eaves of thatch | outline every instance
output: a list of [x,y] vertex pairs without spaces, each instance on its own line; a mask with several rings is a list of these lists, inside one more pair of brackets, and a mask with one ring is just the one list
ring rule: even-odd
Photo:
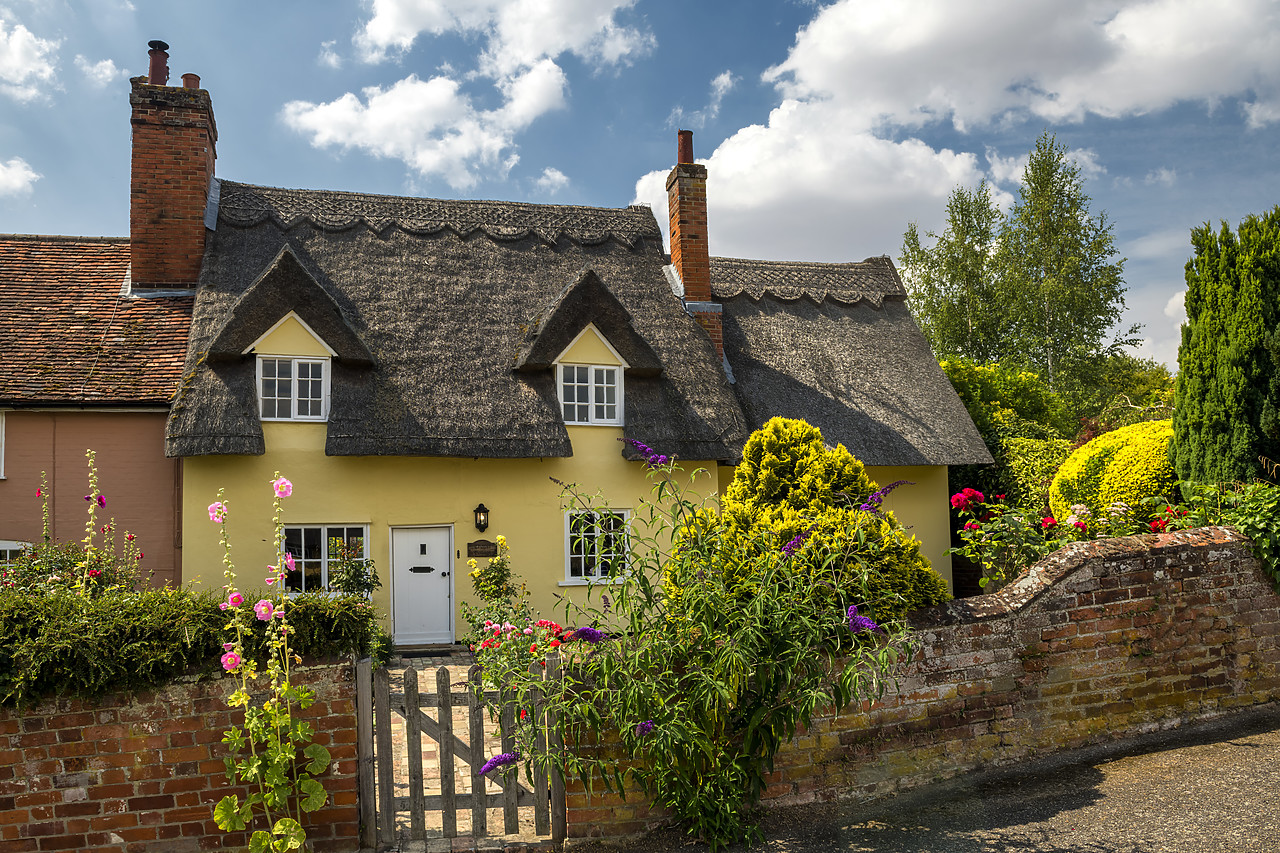
[[889,258],[880,256],[857,263],[800,263],[711,258],[712,293],[723,308],[725,354],[736,381],[734,388],[752,430],[775,416],[801,418],[819,427],[829,445],[842,444],[857,458],[874,465],[991,464],[991,456],[963,405],[937,363],[907,307],[905,290]]

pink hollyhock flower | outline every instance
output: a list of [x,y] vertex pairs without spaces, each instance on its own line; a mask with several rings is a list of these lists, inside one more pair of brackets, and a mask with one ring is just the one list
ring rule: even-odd
[[274,607],[271,601],[264,599],[258,602],[254,607],[255,614],[260,621],[268,621],[272,616],[274,612]]
[[224,643],[222,647],[224,651],[231,651],[234,647],[234,643]]
[[209,519],[214,522],[221,523],[225,521],[227,514],[227,508],[223,502],[218,501],[208,506]]
[[291,496],[293,487],[292,483],[284,477],[280,477],[272,482],[275,492],[275,497],[287,497]]
[[286,566],[289,571],[295,571],[296,569],[294,557],[290,552],[286,552],[284,561]]
[[228,597],[227,602],[228,606],[234,608],[238,607],[243,604],[243,597],[241,593],[237,592],[232,592]]
[[219,605],[220,610],[224,611],[228,609],[228,605],[227,602],[220,602]]
[[105,508],[106,504],[105,497],[99,494],[96,499],[99,507]]
[[225,671],[229,672],[233,671],[239,667],[241,663],[241,657],[233,651],[229,651],[221,657],[221,664]]
[[126,540],[128,541],[132,541],[136,538],[134,534],[130,533],[126,533]]
[[42,497],[43,495],[42,489],[38,488],[36,492],[36,496],[38,497]]

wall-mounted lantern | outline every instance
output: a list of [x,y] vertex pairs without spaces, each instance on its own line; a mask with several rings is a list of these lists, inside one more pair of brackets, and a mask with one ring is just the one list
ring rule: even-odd
[[489,525],[489,510],[482,502],[474,509],[474,520],[475,526],[478,531],[484,532]]

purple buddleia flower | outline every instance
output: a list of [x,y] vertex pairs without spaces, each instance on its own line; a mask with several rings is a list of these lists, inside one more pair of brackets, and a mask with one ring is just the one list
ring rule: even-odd
[[865,512],[878,513],[883,499],[896,488],[902,485],[915,485],[911,481],[899,480],[885,486],[870,495],[867,499],[858,509]]
[[518,752],[514,751],[512,752],[499,754],[491,758],[482,766],[477,775],[485,775],[497,768],[512,764],[520,760],[520,756]]
[[655,726],[652,720],[647,720],[638,724],[635,728],[635,733],[638,738],[643,737],[649,734],[654,730]]
[[656,468],[671,462],[671,457],[658,453],[651,448],[636,439],[620,439],[634,448],[643,458],[647,466],[651,468]]
[[847,623],[850,630],[854,633],[870,632],[885,633],[885,631],[871,619],[857,614],[857,605],[850,605],[847,612]]
[[782,552],[785,557],[792,557],[795,553],[801,549],[814,529],[811,527],[798,534],[794,537],[782,547]]
[[570,636],[570,640],[579,640],[590,643],[598,643],[607,639],[606,635],[602,632],[592,627],[579,627]]
[[608,614],[611,605],[609,597],[606,593],[601,595],[602,607],[602,612]]

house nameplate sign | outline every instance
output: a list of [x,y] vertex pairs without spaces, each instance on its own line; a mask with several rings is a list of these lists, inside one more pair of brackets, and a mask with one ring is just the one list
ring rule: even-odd
[[467,543],[467,554],[468,558],[492,558],[498,556],[498,550],[495,542],[483,539]]

